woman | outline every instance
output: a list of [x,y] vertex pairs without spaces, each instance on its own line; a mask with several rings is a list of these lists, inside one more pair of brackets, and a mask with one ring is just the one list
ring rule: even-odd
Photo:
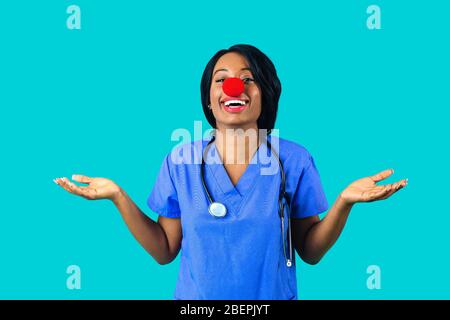
[[[310,264],[317,264],[339,237],[353,205],[358,202],[368,202],[387,198],[407,184],[407,179],[383,186],[375,184],[394,173],[391,169],[355,181],[341,192],[323,220],[318,215],[329,208],[313,158],[305,148],[298,144],[270,135],[275,123],[281,87],[274,65],[264,53],[250,45],[235,45],[214,55],[205,68],[201,82],[201,97],[205,116],[215,131],[215,137],[179,147],[165,157],[155,185],[148,199],[148,206],[159,215],[157,223],[141,211],[123,189],[109,179],[74,175],[72,179],[88,186],[77,186],[66,178],[59,178],[54,181],[71,193],[90,199],[110,199],[116,205],[132,234],[158,263],[166,264],[174,260],[181,248],[181,263],[174,299],[297,299],[295,260],[289,242],[304,261]],[[189,150],[201,155],[203,162],[177,161],[180,150]],[[264,173],[264,166],[260,160],[264,155],[280,161],[272,172]],[[286,215],[292,219],[280,219]],[[269,135],[262,134],[264,129]]]

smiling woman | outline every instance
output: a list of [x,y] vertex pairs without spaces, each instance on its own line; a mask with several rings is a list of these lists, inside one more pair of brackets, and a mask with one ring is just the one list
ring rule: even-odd
[[[237,127],[247,129],[252,123],[256,122],[259,129],[267,129],[269,133],[274,126],[278,108],[278,103],[281,93],[281,84],[274,65],[267,56],[255,47],[247,45],[236,45],[224,50],[220,50],[210,59],[203,73],[201,84],[201,101],[206,118],[213,128],[217,128],[217,123],[224,121],[229,125],[235,123]],[[222,111],[234,112],[232,108],[225,108],[225,101],[237,99],[245,102],[245,107],[238,110],[243,112],[233,116]],[[243,81],[243,85],[235,84]]]
[[[281,90],[281,84],[273,64],[267,56],[258,49],[249,45],[235,45],[228,49],[218,51],[207,64],[201,80],[201,101],[206,118],[216,132],[212,138],[190,143],[180,147],[189,149],[205,158],[219,157],[221,161],[196,163],[174,162],[172,155],[180,152],[176,148],[164,158],[155,185],[147,200],[148,206],[159,215],[157,223],[144,214],[123,189],[110,180],[76,175],[72,178],[89,186],[78,186],[64,178],[54,181],[72,193],[91,199],[109,199],[113,201],[136,239],[160,264],[167,264],[174,260],[181,248],[181,262],[174,299],[297,299],[296,263],[292,251],[292,246],[306,263],[316,264],[334,244],[344,227],[351,209],[355,203],[386,199],[406,185],[406,180],[382,186],[375,184],[393,174],[391,169],[355,181],[341,192],[323,220],[318,215],[329,208],[314,159],[307,149],[300,144],[270,135],[275,124]],[[260,159],[268,156],[277,159],[278,170],[267,173]],[[210,204],[215,204],[215,210],[210,210]],[[268,134],[260,134],[261,130]]]

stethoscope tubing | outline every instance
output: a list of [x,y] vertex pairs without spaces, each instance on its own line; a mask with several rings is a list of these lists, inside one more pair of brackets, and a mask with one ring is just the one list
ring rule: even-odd
[[[286,181],[284,169],[278,154],[272,147],[267,138],[266,141],[267,145],[275,156],[277,158],[281,175],[281,181],[279,199],[278,198],[279,205],[279,209],[278,209],[281,222],[281,231],[283,246],[283,253],[285,257],[287,266],[291,268],[293,261],[292,238],[291,230],[290,207],[286,194],[285,187]],[[218,202],[215,202],[211,194],[210,193],[205,181],[205,155],[212,144],[215,140],[215,136],[213,135],[210,141],[209,141],[202,154],[201,173],[201,182],[209,203],[208,210],[211,215],[217,218],[222,217],[226,215],[226,207],[222,204]],[[286,241],[284,241],[285,225],[285,217],[283,200],[285,200],[288,208],[287,222],[288,226],[288,237],[289,257],[287,254]],[[216,215],[212,209],[213,206],[219,207],[224,211],[220,211],[220,215]]]

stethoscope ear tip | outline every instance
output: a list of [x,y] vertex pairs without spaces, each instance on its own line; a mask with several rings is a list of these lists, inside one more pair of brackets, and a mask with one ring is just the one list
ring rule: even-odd
[[291,267],[292,265],[292,261],[290,260],[288,260],[286,264],[288,266],[286,267]]

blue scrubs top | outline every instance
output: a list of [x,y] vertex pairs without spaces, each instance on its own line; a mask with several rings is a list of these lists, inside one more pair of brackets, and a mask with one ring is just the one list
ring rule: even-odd
[[[235,187],[231,181],[222,163],[216,161],[219,157],[214,143],[212,143],[207,153],[205,169],[205,181],[214,200],[223,203],[227,208],[227,215],[222,218],[213,217],[208,211],[209,203],[201,182],[201,153],[209,140],[200,140],[177,147],[165,157],[155,184],[147,202],[152,211],[169,218],[181,218],[182,228],[181,261],[174,299],[268,299],[297,299],[297,291],[295,259],[292,267],[287,267],[283,250],[283,240],[287,241],[286,235],[281,238],[281,222],[278,212],[278,199],[281,179],[276,158],[264,142],[260,145],[251,162]],[[277,150],[286,174],[286,189],[291,205],[291,218],[303,218],[319,214],[328,209],[328,203],[321,184],[319,174],[311,155],[302,145],[274,136],[268,136],[273,147]]]

